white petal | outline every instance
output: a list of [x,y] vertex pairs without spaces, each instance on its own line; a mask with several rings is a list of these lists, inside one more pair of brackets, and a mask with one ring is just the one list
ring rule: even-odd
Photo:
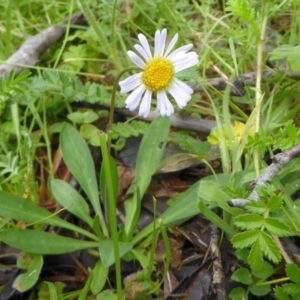
[[119,84],[121,88],[121,93],[126,93],[134,89],[141,84],[142,84],[141,78],[142,76],[142,72],[133,75],[124,80],[119,82]]
[[155,42],[154,57],[161,56],[163,56],[163,52],[164,52],[166,38],[167,34],[167,30],[164,28],[159,35],[157,32],[160,32],[158,31],[156,32],[155,37]]
[[195,52],[191,52],[184,55],[186,56],[176,60],[176,62],[173,62],[174,70],[175,68],[175,73],[179,72],[185,69],[189,68],[198,64],[199,60],[197,55]]
[[148,90],[146,90],[146,91],[141,102],[141,104],[139,110],[139,115],[144,117],[145,118],[149,115],[151,102],[152,92]]
[[148,54],[143,47],[138,44],[137,44],[133,46],[135,47],[135,49],[139,52],[146,61],[149,61],[150,59],[149,55]]
[[158,29],[155,33],[154,44],[154,57],[155,57],[159,56],[157,55],[160,43],[160,32]]
[[169,44],[167,49],[164,55],[164,57],[168,57],[167,56],[170,52],[176,43],[178,39],[178,33],[176,33],[175,36],[174,36]]
[[191,88],[186,84],[180,80],[176,78],[174,78],[174,83],[178,85],[180,88],[181,89],[186,93],[191,94],[194,92],[192,88]]
[[149,44],[146,38],[143,34],[139,34],[138,37],[142,47],[143,47],[146,52],[151,59],[152,57],[152,55],[150,49]]
[[188,60],[193,60],[191,59],[197,58],[198,60],[198,56],[196,52],[191,52],[187,53],[179,52],[181,53],[178,53],[174,56],[173,56],[171,60],[173,63],[174,64],[179,64]]
[[179,53],[183,52],[184,53],[188,52],[193,46],[192,44],[188,44],[190,45],[186,45],[179,48],[172,52],[167,58],[171,59],[176,55]]
[[127,108],[132,111],[136,109],[145,90],[146,89],[144,85],[141,85],[128,96],[125,102],[126,104],[126,108]]
[[177,104],[180,109],[184,107],[191,98],[191,95],[183,92],[177,85],[172,85],[168,90],[168,92],[172,95],[175,100]]
[[157,95],[157,106],[156,111],[159,111],[162,116],[169,116],[174,113],[174,109],[165,92],[158,92]]
[[132,51],[128,51],[127,53],[130,58],[134,64],[143,69],[144,69],[145,63],[137,54]]

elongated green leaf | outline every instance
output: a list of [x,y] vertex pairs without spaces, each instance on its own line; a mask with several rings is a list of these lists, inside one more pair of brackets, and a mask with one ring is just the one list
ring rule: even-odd
[[167,117],[157,117],[151,124],[147,130],[142,140],[137,158],[135,183],[129,190],[130,193],[134,192],[134,196],[131,198],[125,201],[124,205],[126,214],[125,231],[129,240],[135,229],[140,216],[141,200],[149,185],[153,174],[154,174],[158,167],[164,152],[170,128],[170,119]]
[[18,256],[17,262],[17,266],[21,269],[25,269],[27,271],[26,272],[19,275],[15,280],[13,284],[14,288],[21,292],[24,292],[28,290],[34,286],[39,278],[39,275],[43,266],[43,256],[34,254],[22,253]]
[[235,216],[240,214],[243,212],[242,209],[230,207],[227,202],[232,198],[227,194],[227,193],[223,191],[220,185],[210,180],[202,180],[200,181],[199,192],[198,196],[206,202],[209,203],[212,208],[217,206],[221,208],[227,212]]
[[0,190],[0,215],[1,217],[24,221],[24,222],[33,223],[39,222],[41,224],[46,224],[63,228],[68,229],[72,231],[79,232],[93,239],[97,239],[98,238],[83,229],[63,220],[57,216],[44,209],[17,196],[8,193]]
[[97,215],[102,215],[99,200],[97,183],[94,163],[89,149],[85,141],[74,127],[66,123],[63,127],[60,137],[60,143],[63,155],[64,160],[71,172],[78,181],[90,200]]
[[263,258],[261,249],[260,240],[256,240],[251,249],[248,258],[248,262],[252,270],[258,272],[262,270],[263,264]]
[[236,234],[231,240],[232,243],[235,248],[244,248],[250,246],[260,237],[261,233],[261,231],[257,229],[254,229],[249,231]]
[[272,218],[266,218],[265,222],[265,226],[268,231],[272,234],[276,236],[282,237],[291,235],[291,232],[289,226],[279,220]]
[[247,210],[253,213],[262,214],[267,210],[267,206],[264,202],[260,201],[250,201],[249,203],[248,201],[245,207]]
[[271,261],[275,263],[278,263],[281,259],[281,253],[277,245],[274,240],[271,236],[264,232],[261,232],[260,239],[261,250],[266,257]]
[[65,208],[70,212],[79,218],[84,221],[92,228],[93,221],[89,214],[89,209],[88,205],[84,199],[72,186],[65,182],[61,180],[57,179],[52,179],[50,182],[51,191],[56,200]]
[[222,230],[226,232],[228,235],[233,236],[236,232],[232,227],[223,220],[210,209],[202,202],[204,201],[200,201],[198,205],[199,209],[206,217],[208,219]]
[[108,273],[109,269],[106,267],[104,265],[100,259],[99,259],[93,269],[92,273],[91,290],[94,295],[100,293],[104,286],[108,278]]
[[252,214],[250,215],[240,215],[234,218],[234,224],[241,229],[248,230],[261,228],[264,224],[265,219],[260,215],[256,214]]
[[[165,226],[179,225],[196,215],[200,213],[198,206],[198,196],[199,182],[194,183],[189,189],[179,195],[174,202],[160,217],[160,218]],[[133,236],[132,242],[135,243],[142,239],[148,235],[153,231],[153,222],[147,226],[134,237]],[[159,226],[157,222],[156,226]]]
[[179,195],[177,199],[174,202],[161,216],[162,221],[165,226],[176,225],[181,224],[189,219],[194,216],[200,213],[198,206],[198,199],[197,195],[199,186],[199,181],[193,185],[189,189]]
[[[106,241],[101,242],[99,247],[100,257],[103,264],[106,268],[110,267],[115,261],[114,248],[114,244],[112,240],[104,240]],[[121,257],[127,253],[133,248],[133,244],[131,243],[124,243],[120,242],[119,245],[119,249],[120,257]]]
[[15,248],[28,252],[32,253],[45,255],[50,254],[59,254],[72,252],[83,249],[87,248],[98,247],[99,243],[90,241],[78,240],[49,233],[41,231],[13,229],[6,230],[0,231],[0,240],[9,245]]

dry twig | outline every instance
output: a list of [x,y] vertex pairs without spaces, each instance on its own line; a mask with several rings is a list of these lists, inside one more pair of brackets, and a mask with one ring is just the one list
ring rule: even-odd
[[228,205],[236,207],[244,207],[247,202],[252,201],[259,201],[260,197],[258,193],[258,188],[261,186],[265,186],[272,181],[272,180],[278,173],[282,169],[292,160],[300,155],[300,142],[294,146],[286,151],[275,155],[272,159],[272,163],[255,181],[255,187],[247,199],[232,199],[228,201]]

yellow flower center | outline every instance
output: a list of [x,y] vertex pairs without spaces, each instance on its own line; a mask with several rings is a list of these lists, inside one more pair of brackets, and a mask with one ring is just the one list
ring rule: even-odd
[[160,57],[156,57],[151,60],[146,64],[142,77],[142,81],[148,90],[155,92],[166,90],[170,85],[174,77],[175,72],[174,69],[172,62],[170,60]]

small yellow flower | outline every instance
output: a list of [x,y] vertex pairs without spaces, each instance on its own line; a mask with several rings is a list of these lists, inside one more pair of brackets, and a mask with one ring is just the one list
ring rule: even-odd
[[[237,121],[235,121],[233,126],[232,124],[232,132],[234,139],[230,143],[230,139],[226,126],[222,126],[222,130],[225,138],[226,146],[230,149],[232,144],[233,145],[238,145],[241,141],[242,136],[245,129],[245,124]],[[219,144],[220,137],[219,136],[218,128],[214,128],[210,134],[207,138],[207,140],[210,144],[214,145]],[[255,134],[253,130],[250,130],[249,133],[250,136],[254,136],[254,134]]]
[[154,50],[154,54],[152,55],[147,39],[142,33],[138,35],[141,45],[137,44],[134,46],[139,55],[129,50],[128,54],[133,63],[142,69],[140,73],[133,75],[119,83],[121,89],[121,93],[126,93],[133,91],[126,99],[126,107],[130,110],[135,110],[140,103],[139,116],[147,117],[150,111],[152,94],[156,92],[157,98],[157,102],[156,111],[159,111],[162,116],[169,116],[174,113],[174,109],[167,96],[167,92],[171,94],[179,108],[183,108],[191,98],[193,91],[190,87],[180,80],[175,77],[175,74],[185,69],[192,67],[198,63],[198,55],[194,52],[187,52],[192,48],[191,44],[183,46],[172,52],[171,51],[178,39],[178,34],[175,35],[165,51],[165,44],[168,30],[164,29],[161,31],[157,30],[155,34]]

